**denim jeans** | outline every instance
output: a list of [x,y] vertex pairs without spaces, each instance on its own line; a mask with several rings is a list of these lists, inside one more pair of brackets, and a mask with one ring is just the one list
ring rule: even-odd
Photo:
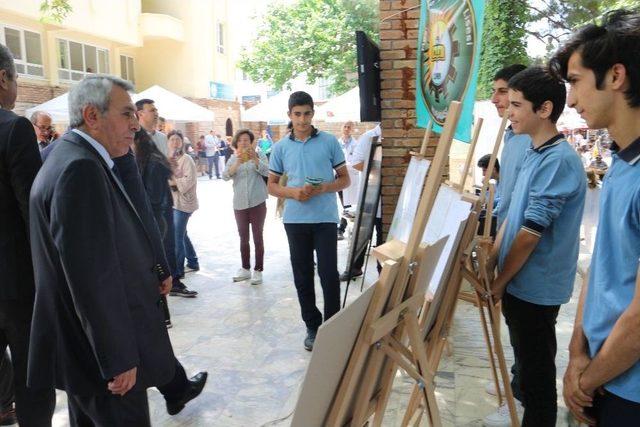
[[216,154],[213,156],[206,157],[208,164],[208,174],[209,178],[212,178],[212,171],[214,167],[216,176],[219,180],[220,176],[219,167],[219,161],[220,155]]
[[185,257],[189,266],[196,267],[199,265],[197,255],[187,233],[187,226],[191,213],[184,212],[174,209],[175,248],[176,262],[176,269],[175,273],[177,278],[184,275],[184,269]]
[[317,257],[318,269],[324,300],[324,322],[340,310],[340,285],[337,267],[337,227],[335,223],[311,223],[307,224],[289,223],[284,225],[288,239],[293,274],[303,320],[307,328],[311,330],[317,330],[323,321],[323,316],[316,305],[314,282],[314,250]]

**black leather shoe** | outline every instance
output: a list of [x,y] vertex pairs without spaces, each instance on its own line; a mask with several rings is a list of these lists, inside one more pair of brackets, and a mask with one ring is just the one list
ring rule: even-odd
[[[352,270],[351,275],[350,275],[352,280],[363,275],[363,274],[362,270]],[[346,272],[341,273],[339,279],[341,282],[345,282],[348,280],[349,276],[348,272],[344,271]]]
[[6,409],[7,410],[0,411],[0,426],[8,426],[12,425],[17,424],[17,417],[15,411],[15,410],[12,406]]
[[187,403],[197,397],[202,391],[207,380],[208,374],[205,370],[195,375],[189,379],[189,385],[182,399],[174,402],[166,402],[167,411],[169,415],[176,415],[184,408]]
[[307,336],[304,341],[304,348],[308,351],[312,351],[314,346],[315,340],[317,334],[317,330],[315,330],[307,329]]

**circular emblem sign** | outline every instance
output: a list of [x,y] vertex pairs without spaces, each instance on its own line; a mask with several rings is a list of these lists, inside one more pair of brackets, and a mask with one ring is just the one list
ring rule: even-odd
[[469,0],[433,0],[428,2],[428,21],[421,39],[419,51],[420,57],[420,63],[421,90],[424,101],[434,122],[440,125],[444,125],[448,110],[451,101],[462,101],[470,82],[475,58],[474,54],[477,35],[474,12]]

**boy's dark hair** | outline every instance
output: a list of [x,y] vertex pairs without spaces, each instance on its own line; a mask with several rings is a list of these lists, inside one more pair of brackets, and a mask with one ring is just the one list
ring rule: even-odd
[[566,90],[564,82],[551,75],[548,69],[537,66],[526,69],[517,74],[509,80],[508,85],[509,89],[515,90],[521,92],[526,100],[532,103],[534,112],[538,111],[544,102],[551,101],[553,105],[552,111],[549,119],[555,124],[565,108],[566,98]]
[[145,104],[154,104],[154,101],[150,99],[146,98],[142,99],[141,99],[135,102],[136,110],[138,111],[143,110]]
[[288,103],[288,110],[290,111],[296,106],[302,106],[306,105],[310,106],[313,111],[314,107],[314,102],[312,97],[307,93],[303,91],[298,91],[291,94]]
[[576,52],[580,53],[582,66],[593,71],[595,75],[597,89],[602,90],[606,73],[614,65],[619,63],[625,66],[629,87],[625,93],[627,101],[630,107],[640,107],[640,10],[625,10],[621,9],[608,12],[604,15],[601,25],[590,24],[583,27],[566,43],[556,52],[550,61],[549,66],[554,75],[563,80],[567,80],[568,64],[570,57]]
[[496,72],[494,76],[493,81],[502,80],[508,82],[513,76],[527,68],[524,64],[513,64],[503,68]]
[[[484,169],[488,169],[491,157],[491,154],[487,154],[483,156],[478,160],[477,165],[478,167]],[[496,158],[494,167],[497,172],[501,171],[500,170],[500,167],[499,160]]]

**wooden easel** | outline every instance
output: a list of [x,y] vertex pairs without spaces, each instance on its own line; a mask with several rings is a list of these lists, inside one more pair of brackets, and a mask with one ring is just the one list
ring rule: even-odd
[[[421,267],[417,262],[420,251],[419,246],[439,188],[455,130],[460,114],[461,104],[452,101],[434,159],[429,170],[409,239],[406,245],[382,245],[374,250],[374,254],[384,260],[383,269],[384,282],[381,278],[367,313],[325,424],[329,426],[342,426],[350,422],[350,426],[362,426],[375,413],[374,425],[381,424],[397,364],[418,381],[420,398],[429,410],[432,425],[440,426],[441,422],[435,398],[433,380],[436,372],[430,368],[418,321],[419,310],[424,301],[424,292],[417,292],[416,269]],[[425,153],[430,132],[426,131],[421,151]],[[405,331],[408,335],[409,347],[404,344]],[[397,266],[397,273],[394,279],[391,269]]]
[[[511,425],[516,427],[520,425],[510,384],[509,376],[500,336],[500,310],[493,302],[490,292],[491,278],[487,269],[490,248],[489,244],[494,193],[490,180],[507,121],[503,120],[483,183],[483,189],[472,214],[475,224],[468,224],[460,249],[464,251],[463,243],[469,243],[477,253],[479,267],[477,271],[473,268],[469,254],[460,253],[459,268],[453,272],[447,290],[448,294],[446,298],[450,303],[450,311],[441,318],[442,322],[436,322],[431,340],[427,340],[426,344],[432,370],[437,371],[439,362],[446,343],[446,334],[450,327],[458,298],[474,303],[479,308],[485,342],[487,347],[492,374],[498,397],[498,404],[502,405],[506,401],[510,411]],[[410,425],[420,408],[419,391],[414,387],[402,425]],[[476,239],[477,221],[487,193],[490,193],[482,239]],[[469,281],[475,290],[470,300],[459,295],[463,278]],[[500,391],[498,369],[501,376],[504,389],[504,397]],[[463,188],[466,174],[462,178],[459,188]],[[422,416],[422,410],[418,415],[418,423]],[[424,407],[424,411],[429,412],[429,408]]]

